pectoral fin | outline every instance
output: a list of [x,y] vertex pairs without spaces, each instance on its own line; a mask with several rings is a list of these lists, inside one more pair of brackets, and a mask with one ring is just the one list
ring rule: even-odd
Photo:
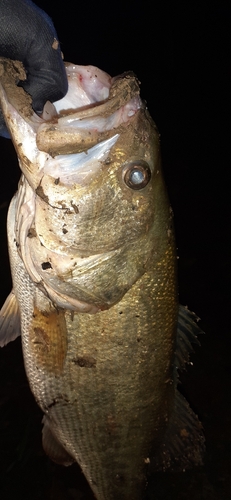
[[74,463],[75,461],[58,441],[52,432],[48,418],[44,416],[42,421],[43,423],[42,438],[42,442],[45,453],[49,456],[50,459],[56,463],[61,465],[68,466]]
[[19,308],[18,303],[13,290],[12,290],[2,307],[0,311],[0,347],[2,347],[14,340],[21,335],[20,316]]

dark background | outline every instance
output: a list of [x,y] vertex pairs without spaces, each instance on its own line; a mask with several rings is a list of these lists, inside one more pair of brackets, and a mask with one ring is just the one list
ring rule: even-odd
[[[180,474],[159,474],[150,483],[149,498],[155,500],[227,500],[231,498],[231,438],[230,287],[230,156],[228,148],[230,143],[228,106],[230,90],[229,80],[230,66],[230,7],[227,2],[216,1],[204,2],[157,2],[130,0],[111,2],[77,2],[69,0],[59,2],[50,0],[35,2],[52,17],[58,33],[65,59],[74,63],[95,65],[113,75],[132,69],[141,81],[141,95],[147,102],[149,110],[160,131],[164,173],[174,214],[179,260],[179,285],[180,301],[200,316],[202,329],[207,333],[200,338],[201,346],[192,357],[193,364],[182,377],[184,392],[204,425],[207,445],[204,467]],[[77,466],[67,469],[51,466],[43,453],[40,440],[41,414],[30,393],[24,371],[19,339],[0,351],[0,499],[7,500],[12,498],[37,499],[93,499]],[[1,138],[0,147],[1,180],[0,185],[0,224],[1,238],[0,253],[1,275],[0,299],[2,305],[11,287],[7,250],[5,222],[8,204],[16,189],[20,173],[11,142]]]

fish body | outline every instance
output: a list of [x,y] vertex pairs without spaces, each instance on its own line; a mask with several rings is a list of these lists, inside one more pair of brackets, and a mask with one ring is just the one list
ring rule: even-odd
[[[198,443],[195,461],[199,463],[203,441],[198,420],[178,394],[174,364],[176,357],[178,308],[176,273],[176,255],[171,211],[162,177],[158,131],[139,95],[139,85],[134,75],[128,73],[114,79],[96,68],[67,65],[69,88],[67,96],[54,105],[56,109],[45,109],[42,118],[34,115],[30,104],[9,91],[8,75],[15,73],[15,64],[3,60],[1,106],[16,149],[22,174],[18,190],[11,203],[8,215],[8,237],[13,286],[13,291],[2,310],[2,345],[8,341],[7,332],[14,338],[19,330],[15,323],[20,320],[25,368],[32,392],[44,413],[43,446],[48,455],[57,462],[67,465],[78,462],[98,500],[141,500],[145,494],[146,474],[152,457],[167,457],[165,437],[169,434],[169,423],[180,429],[181,425],[176,403],[180,399],[184,409],[185,420],[193,424]],[[178,363],[183,365],[187,355]]]

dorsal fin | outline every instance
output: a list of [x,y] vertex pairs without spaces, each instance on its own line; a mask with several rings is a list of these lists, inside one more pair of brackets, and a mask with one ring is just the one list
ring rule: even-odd
[[182,370],[185,369],[185,365],[190,362],[190,355],[193,351],[194,353],[193,344],[201,345],[197,337],[197,336],[204,333],[197,324],[199,320],[196,314],[190,311],[187,307],[180,305],[179,308],[177,330],[176,348],[175,353],[174,364],[175,374],[178,379],[178,370]]

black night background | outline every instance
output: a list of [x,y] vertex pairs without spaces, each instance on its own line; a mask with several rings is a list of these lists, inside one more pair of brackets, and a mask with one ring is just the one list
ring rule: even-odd
[[[230,119],[228,112],[230,61],[230,4],[219,1],[201,2],[129,0],[87,2],[39,0],[35,3],[47,12],[53,19],[66,61],[83,65],[92,64],[113,75],[132,69],[141,81],[141,93],[160,132],[164,175],[173,211],[179,259],[179,288],[180,302],[196,313],[201,319],[200,326],[207,334],[200,337],[201,347],[196,347],[187,371],[182,374],[182,390],[203,424],[206,438],[205,466],[182,473],[159,473],[150,481],[148,498],[155,500],[227,500],[231,498],[231,434],[230,289],[230,168],[228,152],[229,137],[228,130]],[[92,500],[93,496],[79,468],[75,465],[68,469],[52,465],[41,448],[41,423],[42,415],[31,394],[24,371],[20,338],[0,351],[0,500],[20,499],[29,500]],[[16,189],[20,173],[12,142],[0,138],[0,230],[1,234],[0,257],[1,272],[0,307],[11,290],[11,284],[6,237],[6,216],[9,203]]]

